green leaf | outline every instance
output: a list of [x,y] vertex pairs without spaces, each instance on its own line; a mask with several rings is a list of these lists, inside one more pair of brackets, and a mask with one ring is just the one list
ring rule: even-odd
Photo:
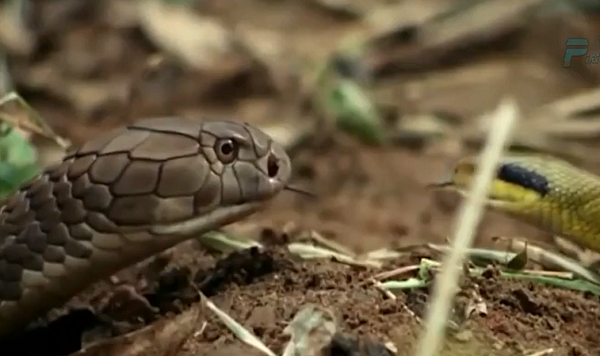
[[369,144],[378,145],[385,141],[386,135],[382,119],[376,106],[372,101],[363,85],[365,73],[357,64],[352,62],[363,52],[362,43],[357,44],[352,41],[352,47],[348,47],[325,63],[320,64],[317,70],[316,89],[313,99],[318,110],[327,118],[333,121],[336,126],[363,141]]
[[560,278],[536,275],[503,272],[502,275],[503,277],[519,279],[524,279],[539,283],[553,286],[566,289],[574,290],[582,292],[589,292],[595,294],[596,296],[600,296],[600,286],[594,283],[585,280],[579,279],[564,279]]
[[362,140],[370,144],[381,144],[385,138],[385,134],[381,120],[375,107],[361,87],[351,80],[340,80],[337,85],[333,88],[329,94],[326,102],[329,109],[334,113],[338,127],[348,132]]
[[0,200],[5,198],[17,189],[18,189],[21,184],[33,178],[41,171],[37,164],[29,164],[21,166],[5,162],[0,162]]
[[388,281],[381,283],[381,287],[385,289],[390,291],[409,290],[413,289],[424,288],[430,284],[425,280],[411,277],[407,279],[398,281]]
[[40,172],[40,168],[37,164],[37,151],[35,147],[16,130],[6,123],[0,123],[0,199],[4,199],[8,195],[19,187],[23,183],[32,178]]
[[6,162],[20,166],[27,165],[36,162],[37,158],[37,152],[34,146],[17,131],[9,125],[5,123],[0,123],[0,161]]

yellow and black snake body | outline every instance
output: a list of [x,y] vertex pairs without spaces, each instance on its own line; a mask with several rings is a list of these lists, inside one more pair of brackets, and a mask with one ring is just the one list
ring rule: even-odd
[[[498,166],[497,174],[491,185],[487,203],[491,208],[538,227],[546,231],[565,238],[578,245],[600,253],[600,177],[554,157],[545,155],[509,154],[502,158]],[[438,185],[455,189],[466,195],[476,170],[476,161],[474,157],[467,157],[458,162],[449,180]]]

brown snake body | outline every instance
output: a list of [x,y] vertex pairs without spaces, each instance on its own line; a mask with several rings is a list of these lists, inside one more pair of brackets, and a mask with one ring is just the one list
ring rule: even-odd
[[41,174],[23,185],[6,200],[0,211],[0,335],[19,330],[51,309],[61,305],[94,282],[192,237],[239,220],[258,210],[285,187],[291,175],[291,164],[285,151],[263,132],[247,124],[223,121],[199,122],[173,117],[142,120],[108,133],[68,152],[62,161],[45,169]]

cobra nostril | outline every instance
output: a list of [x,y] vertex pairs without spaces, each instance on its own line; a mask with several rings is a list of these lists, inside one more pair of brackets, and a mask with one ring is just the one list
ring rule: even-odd
[[274,177],[278,174],[279,170],[279,160],[274,156],[276,155],[270,154],[267,161],[267,172],[269,177],[272,178]]

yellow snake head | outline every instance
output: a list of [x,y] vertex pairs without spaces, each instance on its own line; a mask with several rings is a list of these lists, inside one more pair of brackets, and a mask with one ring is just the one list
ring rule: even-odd
[[[500,164],[497,172],[491,184],[487,202],[489,206],[502,210],[522,210],[539,202],[544,199],[549,190],[549,183],[546,178],[532,169],[528,169],[527,165],[520,164],[509,158],[505,158]],[[467,157],[458,161],[449,178],[436,186],[450,188],[457,191],[462,195],[466,196],[471,186],[477,167],[476,157]]]
[[[546,231],[565,237],[580,245],[596,250],[600,250],[600,182],[599,178],[562,160],[547,155],[510,154],[503,157],[499,163],[496,174],[492,182],[486,202],[489,207],[531,224]],[[448,179],[432,186],[440,188],[449,188],[459,192],[463,196],[467,195],[477,170],[477,157],[467,157],[458,161]]]

